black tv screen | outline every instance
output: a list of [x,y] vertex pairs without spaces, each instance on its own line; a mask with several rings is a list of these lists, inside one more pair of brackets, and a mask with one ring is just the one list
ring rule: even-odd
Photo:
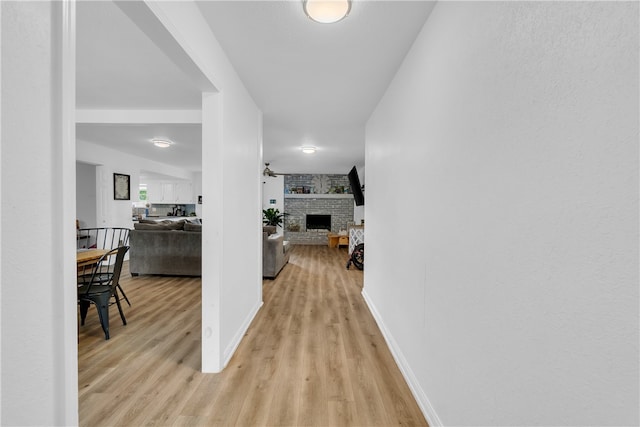
[[357,171],[355,165],[351,170],[348,175],[351,191],[353,195],[356,206],[364,205],[364,196]]

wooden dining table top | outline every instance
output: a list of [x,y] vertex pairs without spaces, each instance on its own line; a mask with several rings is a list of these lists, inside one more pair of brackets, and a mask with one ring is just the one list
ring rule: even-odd
[[88,249],[86,250],[81,250],[77,251],[77,266],[79,267],[92,264],[99,260],[102,256],[109,251],[105,249]]

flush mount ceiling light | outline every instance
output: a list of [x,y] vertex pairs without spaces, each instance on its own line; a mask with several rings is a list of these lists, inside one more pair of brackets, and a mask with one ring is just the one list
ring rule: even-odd
[[302,147],[302,152],[306,154],[314,154],[316,151],[316,147],[306,146],[304,147]]
[[320,23],[334,23],[339,21],[348,16],[351,8],[351,0],[303,0],[303,7],[304,11],[309,18]]
[[170,141],[165,139],[152,139],[152,143],[157,147],[163,148],[167,148],[171,146],[174,143]]

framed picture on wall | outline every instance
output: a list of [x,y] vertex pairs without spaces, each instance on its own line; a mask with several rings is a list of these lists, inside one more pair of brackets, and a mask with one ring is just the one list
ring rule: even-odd
[[114,200],[130,200],[130,175],[114,173]]

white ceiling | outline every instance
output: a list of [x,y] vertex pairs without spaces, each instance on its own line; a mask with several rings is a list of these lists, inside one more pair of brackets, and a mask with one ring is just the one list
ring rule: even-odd
[[[347,173],[353,165],[364,165],[364,126],[432,9],[434,3],[425,1],[354,1],[349,17],[336,24],[316,24],[304,15],[301,1],[202,1],[197,4],[248,90],[264,114],[264,160],[271,163],[271,169],[282,173]],[[200,90],[112,1],[78,2],[77,19],[77,108],[98,109],[198,109],[200,104]],[[78,139],[106,145],[122,151],[193,170],[201,170],[199,130],[187,125],[88,125],[78,125]],[[148,143],[148,139],[162,134],[177,141],[170,157]],[[315,155],[304,155],[299,150],[302,145],[313,145],[319,149]]]
[[[84,141],[89,141],[95,144],[107,146],[113,149],[139,157],[151,159],[158,162],[171,165],[192,171],[197,171],[201,169],[201,126],[197,124],[130,124],[126,125],[116,124],[76,124],[76,139]],[[168,139],[175,143],[169,148],[165,149],[154,147],[150,140],[156,137],[160,139]]]
[[78,1],[77,5],[76,82],[76,108],[89,109],[201,109],[201,92],[187,77],[112,1]]

